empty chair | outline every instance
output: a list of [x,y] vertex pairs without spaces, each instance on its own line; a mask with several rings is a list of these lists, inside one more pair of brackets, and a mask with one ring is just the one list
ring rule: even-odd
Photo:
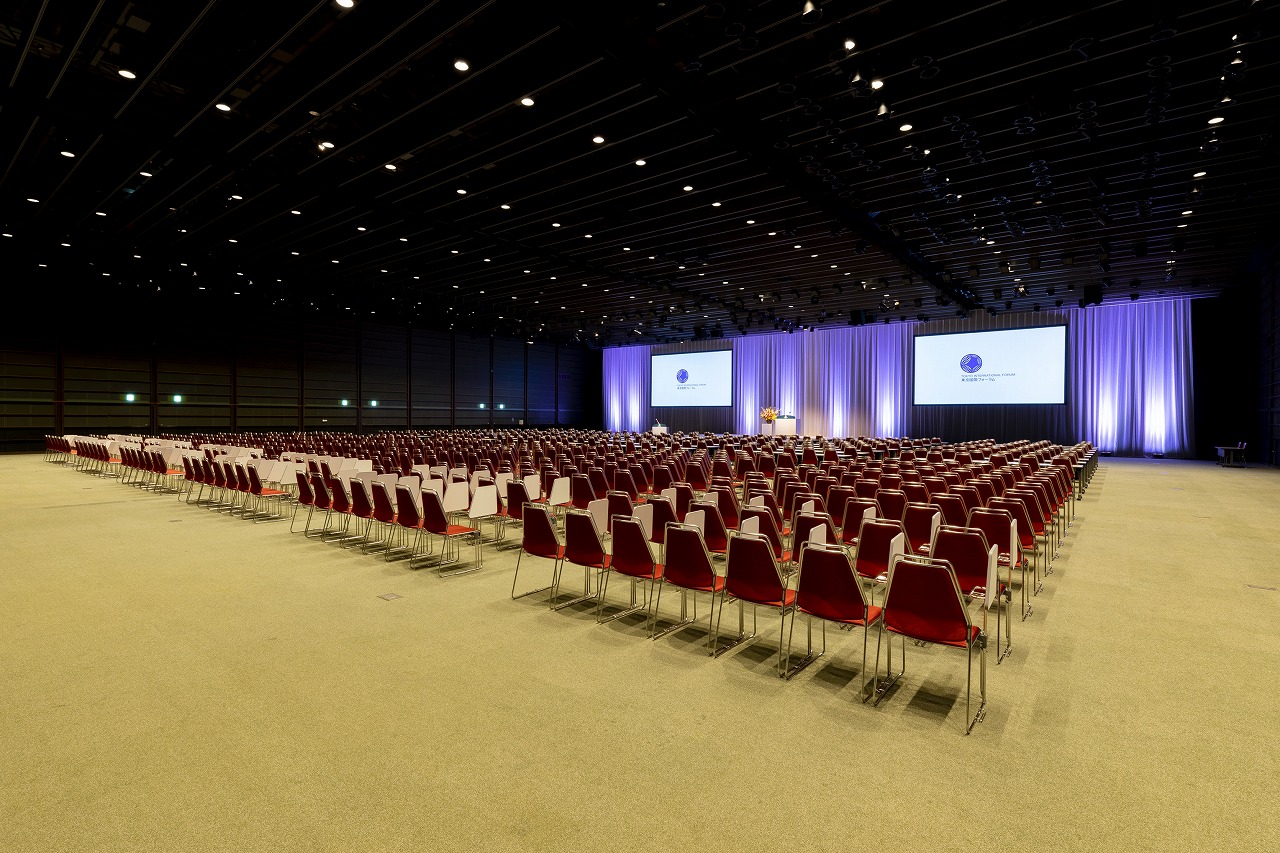
[[[848,553],[837,544],[821,545],[804,542],[801,547],[795,604],[796,613],[807,615],[807,634],[806,655],[794,666],[790,666],[791,649],[795,617],[794,613],[787,642],[786,677],[790,678],[826,651],[825,624],[830,621],[842,626],[863,626],[862,687],[862,702],[867,701],[874,689],[874,680],[867,678],[866,657],[869,627],[879,621],[881,608],[867,602]],[[815,653],[812,632],[814,618],[822,620],[822,648]]]
[[[627,515],[616,515],[611,518],[612,538],[612,551],[599,592],[596,616],[598,622],[609,621],[644,610],[646,614],[646,621],[650,621],[649,611],[654,600],[654,587],[662,575],[663,566],[654,559],[643,525],[638,520]],[[614,573],[627,577],[630,581],[630,605],[606,618],[602,618],[610,575]],[[640,582],[648,583],[644,605],[637,604],[637,589]],[[649,633],[654,629],[650,624]]]
[[441,498],[432,491],[424,491],[422,495],[423,501],[423,534],[440,536],[442,543],[441,554],[436,566],[458,562],[460,558],[460,545],[462,540],[469,539],[475,544],[475,565],[440,574],[444,577],[475,571],[482,567],[482,555],[479,531],[469,526],[449,523]]
[[963,527],[966,523],[967,515],[963,500],[959,496],[948,494],[934,494],[930,503],[938,507],[942,514],[944,524]]
[[606,494],[607,506],[607,531],[612,534],[612,518],[616,515],[631,517],[634,511],[634,506],[631,499],[625,492],[617,491],[611,491]]
[[792,552],[798,554],[803,542],[814,541],[814,529],[819,528],[823,531],[819,535],[823,544],[835,543],[839,541],[839,537],[831,518],[828,514],[821,512],[798,512],[793,522],[792,543]]
[[729,531],[722,517],[717,504],[704,498],[694,503],[691,509],[702,510],[705,514],[705,525],[703,529],[705,546],[713,554],[722,555],[727,554]]
[[[774,557],[771,545],[765,535],[736,533],[730,539],[726,575],[725,595],[737,599],[739,606],[739,634],[725,646],[717,648],[717,637],[723,612],[723,600],[718,614],[712,640],[713,654],[718,654],[754,637],[757,633],[756,612],[758,607],[763,606],[779,610],[780,626],[777,671],[780,678],[787,674],[784,643],[787,616],[791,614],[794,620],[795,591],[788,588],[786,580]],[[745,633],[745,606],[748,602],[753,605],[753,628],[750,636]]]
[[879,485],[878,481],[865,479],[859,479],[855,481],[854,486],[856,496],[862,498],[870,498],[874,499],[879,489]]
[[[295,471],[298,491],[291,523],[290,532],[294,532],[294,526],[299,509],[303,506],[308,507],[307,525],[309,525],[311,515],[314,511],[314,494],[311,488],[309,479],[302,470]],[[304,536],[306,529],[304,527]]]
[[904,544],[904,552],[918,556],[929,556],[934,538],[942,522],[942,515],[939,509],[932,504],[912,502],[905,507],[903,519],[903,527],[906,540]]
[[864,521],[859,534],[854,563],[856,573],[867,582],[884,583],[887,579],[889,569],[894,559],[905,552],[905,535],[900,521],[881,519],[869,519]]
[[864,498],[854,498],[846,501],[840,541],[844,545],[851,548],[856,548],[862,525],[865,520],[873,519],[880,516],[880,509],[878,504],[874,499]]
[[[552,609],[556,610],[595,598],[599,593],[592,590],[592,574],[595,574],[597,591],[603,574],[609,569],[610,557],[606,552],[597,523],[590,512],[574,509],[567,512],[565,518],[565,551],[552,581],[551,598]],[[563,602],[557,602],[563,569],[569,564],[580,566],[584,572],[584,586],[582,595]]]
[[[892,638],[887,656],[889,681],[877,689],[877,704],[905,671],[905,639],[910,638],[921,642],[966,649],[968,659],[964,730],[967,735],[985,714],[986,660],[986,644],[981,628],[971,624],[955,574],[946,563],[918,557],[899,557],[891,566],[881,618],[881,636],[886,632],[902,636],[902,668],[894,674],[891,661]],[[972,675],[972,663],[975,651],[980,659],[980,704],[976,713],[970,718]],[[877,683],[880,639],[877,640]]]
[[750,520],[755,520],[757,532],[769,540],[776,559],[783,563],[790,562],[792,552],[784,547],[783,539],[776,522],[776,516],[765,506],[749,506],[743,508],[740,520],[740,528],[745,527]]
[[[700,529],[692,525],[672,522],[667,528],[662,562],[663,571],[654,605],[654,640],[697,622],[696,600],[691,614],[689,606],[689,595],[700,592],[709,594],[711,601],[708,628],[708,654],[715,655],[715,636],[712,628],[717,596],[721,597],[721,608],[725,595],[725,578],[714,571],[710,554],[707,550]],[[677,621],[660,632],[657,628],[662,592],[669,585],[679,588],[681,594],[680,615]]]
[[585,510],[591,501],[598,499],[593,487],[588,477],[582,474],[573,474],[570,478],[570,502],[573,509]]
[[[388,546],[384,554],[384,560],[389,561],[394,551],[408,549],[411,564],[422,538],[423,516],[421,508],[421,497],[415,497],[415,490],[406,484],[402,485],[395,486],[396,499],[395,520],[396,525],[388,539]],[[380,486],[385,490],[387,484],[375,482],[375,509],[378,501],[376,486]],[[409,531],[413,531],[413,542],[408,541]],[[399,543],[393,545],[392,539]],[[419,496],[422,491],[416,491]]]
[[[986,613],[998,602],[1001,606],[997,610],[997,665],[1011,650],[1011,619],[1005,611],[1007,586],[999,579],[998,547],[994,544],[988,545],[985,535],[980,529],[958,528],[944,525],[938,532],[932,557],[950,565],[955,575],[962,595],[966,600],[980,603],[983,609],[982,630],[987,633]],[[1000,625],[1002,618],[1005,626],[1004,649],[1002,652]]]
[[902,486],[902,491],[908,502],[929,503],[929,492],[927,487],[921,482],[904,482]]
[[649,541],[661,545],[665,540],[666,524],[673,522],[677,522],[678,518],[674,508],[674,504],[664,496],[654,496],[649,501],[653,511]]
[[599,468],[590,468],[587,475],[594,492],[597,497],[603,497],[610,491],[610,487],[603,470]]
[[563,559],[565,547],[560,541],[556,531],[550,508],[543,504],[526,503],[522,509],[523,531],[521,550],[518,556],[513,582],[511,597],[515,599],[551,589],[550,585],[516,594],[516,588],[522,557],[527,556],[553,560],[552,580],[557,579],[559,568],[559,561]]
[[730,529],[737,529],[739,522],[739,508],[736,495],[732,489],[714,485],[706,494],[715,498],[726,527]]

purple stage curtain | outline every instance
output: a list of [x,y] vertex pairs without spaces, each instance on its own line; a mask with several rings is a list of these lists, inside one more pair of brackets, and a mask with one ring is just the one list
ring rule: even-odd
[[[611,348],[604,352],[604,395],[609,430],[646,430],[656,417],[675,430],[756,433],[760,429],[759,409],[770,404],[797,417],[800,434],[832,436],[938,436],[945,440],[1043,438],[1065,443],[1084,440],[1121,455],[1164,453],[1171,456],[1193,456],[1191,380],[1191,310],[1187,299],[995,316],[976,312],[969,318],[910,324],[897,323],[664,345]],[[1068,324],[1068,403],[1057,406],[916,406],[912,404],[913,335],[1059,324]],[[730,408],[649,408],[649,354],[728,349],[734,350],[734,406]]]

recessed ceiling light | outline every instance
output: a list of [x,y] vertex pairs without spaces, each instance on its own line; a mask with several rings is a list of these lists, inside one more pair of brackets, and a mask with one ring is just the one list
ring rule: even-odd
[[69,158],[74,158],[75,154],[70,151],[64,150],[60,152],[61,156]]
[[801,244],[795,244],[793,248],[798,249],[802,248]]
[[748,219],[750,220],[746,220],[746,224],[751,225],[756,223],[754,222],[756,221]]
[[367,230],[366,227],[362,226],[358,226],[357,229],[358,231],[363,232]]
[[389,163],[384,165],[384,169],[391,171],[396,171],[398,167],[393,163]]
[[559,222],[553,222],[552,225],[552,227],[561,227]]
[[323,141],[319,143],[319,148],[327,150],[333,149],[335,147],[333,142],[327,141]]
[[354,4],[354,0],[336,0],[337,5],[343,8],[348,9],[353,8]]
[[296,251],[292,251],[291,254],[291,255],[296,256],[298,256],[300,253]]
[[98,211],[94,213],[98,216],[104,216],[108,215],[104,212]]
[[320,113],[318,111],[314,110],[310,110],[308,114],[314,117],[319,117]]
[[451,250],[451,253],[454,254],[459,254],[459,250]]
[[522,106],[530,107],[534,105],[534,99],[528,96],[524,96],[526,97],[521,98],[519,102]]
[[501,206],[500,204],[500,209],[505,210],[509,210],[511,209],[510,205],[506,204],[502,204]]
[[1213,117],[1208,120],[1208,124],[1215,125],[1223,122],[1225,117]]
[[1184,228],[1188,227],[1188,223],[1182,223],[1184,224],[1180,224],[1176,227],[1180,228]]
[[238,194],[234,194],[229,197],[233,200],[243,200],[243,196],[242,196]]
[[238,243],[238,240],[234,239],[229,239],[228,242],[231,243]]
[[884,84],[882,79],[877,78],[870,81],[870,85],[873,90],[877,90],[882,88]]
[[768,232],[768,236],[776,236],[777,232]]
[[153,174],[147,171],[141,171],[140,170],[139,175],[143,177],[148,177],[148,178],[153,176]]
[[682,189],[687,192],[693,190],[693,187],[689,185],[685,185]]
[[593,143],[598,144],[603,144],[605,141],[604,137],[597,135],[592,138]]
[[461,71],[467,71],[470,67],[468,62],[463,59],[458,59],[453,64],[456,70]]
[[400,240],[398,241],[404,242],[408,242],[408,238],[402,237],[398,239]]
[[1185,210],[1180,213],[1184,216],[1190,215],[1194,212],[1191,210]]
[[60,245],[64,247],[70,247],[71,244],[66,242],[62,242]]
[[456,190],[457,194],[462,195],[463,195],[467,194],[467,190],[465,189],[460,188]]
[[853,39],[846,38],[843,43],[844,49],[851,51],[855,49],[856,45]]
[[632,250],[628,247],[623,247],[622,251],[630,251]]
[[593,235],[588,233],[583,236],[588,239],[592,238]]
[[1198,178],[1203,177],[1207,175],[1207,171],[1200,171],[1193,174],[1193,178]]
[[294,210],[289,211],[294,215],[301,215],[302,211],[294,209]]
[[646,165],[646,161],[643,159],[638,159],[640,160],[635,161],[635,165],[639,166],[643,166]]
[[215,104],[215,108],[220,111],[227,112],[231,111],[231,108],[228,104],[222,103]]
[[527,269],[521,271],[526,274],[529,274],[531,271]]
[[125,69],[118,69],[118,75],[126,79],[136,79],[137,75],[133,72],[129,70]]
[[337,265],[339,263],[339,261],[335,259],[330,262]]
[[985,245],[994,245],[996,241],[992,240],[987,240]]
[[909,123],[905,123],[900,126],[899,130],[902,132],[907,132],[911,131],[913,126]]
[[720,202],[713,202],[712,205],[714,207],[718,207],[722,206]]

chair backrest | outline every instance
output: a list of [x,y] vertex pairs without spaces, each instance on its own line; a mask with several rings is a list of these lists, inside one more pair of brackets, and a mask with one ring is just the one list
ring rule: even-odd
[[931,503],[939,508],[943,516],[943,523],[955,526],[964,526],[966,522],[966,511],[963,500],[958,496],[950,494],[935,494],[931,499]]
[[820,545],[812,543],[802,543],[800,550],[799,571],[796,600],[798,609],[824,619],[839,620],[866,619],[867,605],[852,562],[847,552],[837,544]]
[[703,530],[705,546],[713,553],[723,554],[727,551],[729,532],[717,505],[714,501],[705,498],[693,503],[693,509],[702,511],[704,515],[704,525]]
[[673,502],[664,496],[655,496],[650,498],[647,504],[652,508],[652,521],[650,526],[649,538],[651,542],[662,544],[665,540],[666,524],[678,521]]
[[314,495],[314,503],[317,508],[324,509],[331,509],[333,505],[332,497],[323,477],[321,473],[311,473],[311,488]]
[[372,518],[374,514],[374,500],[369,491],[369,485],[367,481],[361,478],[353,477],[350,481],[350,486],[352,493],[351,513],[357,517],[364,519]]
[[732,596],[751,603],[781,606],[786,596],[786,581],[776,562],[771,544],[765,536],[760,534],[735,533],[729,541],[726,572],[726,590]]
[[1035,527],[1024,503],[1017,499],[998,497],[992,499],[988,504],[988,509],[1004,510],[1010,514],[1015,523],[1017,536],[1021,546],[1026,548],[1035,549]]
[[696,526],[680,523],[672,523],[667,526],[663,555],[664,578],[666,582],[689,589],[705,589],[714,588],[715,574],[711,559],[700,530]]
[[973,485],[959,485],[951,488],[948,493],[960,497],[965,506],[966,514],[974,509],[983,506],[981,495]]
[[989,607],[996,599],[996,569],[999,549],[993,544],[989,546],[982,531],[977,529],[961,528],[944,525],[939,529],[931,555],[935,559],[947,562],[952,568],[961,592],[970,596],[978,587],[986,591],[984,606]]
[[905,552],[915,554],[929,553],[936,534],[941,524],[942,516],[938,508],[931,504],[925,503],[909,502],[904,511],[903,524],[906,541]]
[[570,509],[565,515],[565,547],[564,560],[575,565],[594,567],[599,567],[605,565],[605,550],[596,521],[591,513],[583,510]]
[[619,515],[612,516],[610,524],[612,531],[612,553],[611,568],[620,573],[635,577],[654,578],[656,566],[643,525],[638,520],[627,515]]
[[534,556],[558,559],[561,545],[553,521],[550,508],[545,505],[530,502],[525,504],[522,511],[523,521],[522,548],[525,553]]
[[473,520],[492,517],[498,515],[499,509],[498,503],[497,488],[495,484],[490,484],[478,486],[472,498],[470,507],[468,509],[468,517]]
[[755,520],[758,526],[758,532],[769,540],[775,557],[780,560],[784,558],[785,550],[774,514],[766,506],[748,506],[742,508],[742,513],[740,519],[740,527],[744,525],[750,520]]
[[891,567],[883,609],[884,629],[926,642],[963,647],[971,640],[971,625],[953,569],[943,562],[917,557],[899,557]]
[[[422,530],[439,535],[446,535],[449,531],[449,525],[444,505],[439,495],[430,490],[422,492],[423,506],[423,519]],[[465,491],[469,488],[465,483],[453,484],[459,486]]]
[[905,538],[901,521],[881,519],[870,519],[863,522],[859,535],[855,561],[855,569],[860,576],[875,579],[888,571],[894,557],[903,553],[905,548]]
[[634,506],[632,501],[627,493],[620,491],[611,491],[606,494],[609,522],[609,529],[612,530],[612,518],[617,515],[631,517],[634,511]]
[[901,520],[908,501],[905,493],[899,489],[887,489],[882,486],[877,493],[876,500],[880,507],[880,512],[884,518]]
[[554,506],[568,505],[570,501],[570,478],[566,477],[558,477],[551,483],[551,487],[549,493],[548,503]]
[[[300,505],[314,505],[314,494],[311,488],[307,474],[302,470],[296,470],[295,474],[298,491],[297,500]],[[211,482],[211,480],[206,479],[206,482]]]
[[793,542],[797,548],[805,541],[812,541],[814,529],[821,529],[823,544],[837,542],[838,538],[835,528],[829,515],[819,512],[799,512],[793,521]]

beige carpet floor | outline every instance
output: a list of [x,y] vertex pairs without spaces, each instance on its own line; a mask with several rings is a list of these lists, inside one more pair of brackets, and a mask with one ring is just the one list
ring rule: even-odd
[[[859,703],[861,633],[828,631],[830,653],[788,683],[773,675],[776,617],[761,615],[762,637],[715,660],[702,653],[705,633],[691,630],[651,643],[635,618],[598,626],[585,607],[549,612],[541,598],[509,599],[515,555],[488,550],[482,571],[450,579],[288,533],[288,523],[252,524],[25,456],[0,456],[0,851],[762,850],[1275,850],[1280,844],[1280,568],[1280,472],[1171,461],[1104,460],[1030,620],[1014,624],[1014,654],[989,670],[989,714],[970,737],[963,736],[964,656],[955,650],[908,647],[908,673],[878,708]],[[524,561],[521,582],[547,578],[550,566]]]

